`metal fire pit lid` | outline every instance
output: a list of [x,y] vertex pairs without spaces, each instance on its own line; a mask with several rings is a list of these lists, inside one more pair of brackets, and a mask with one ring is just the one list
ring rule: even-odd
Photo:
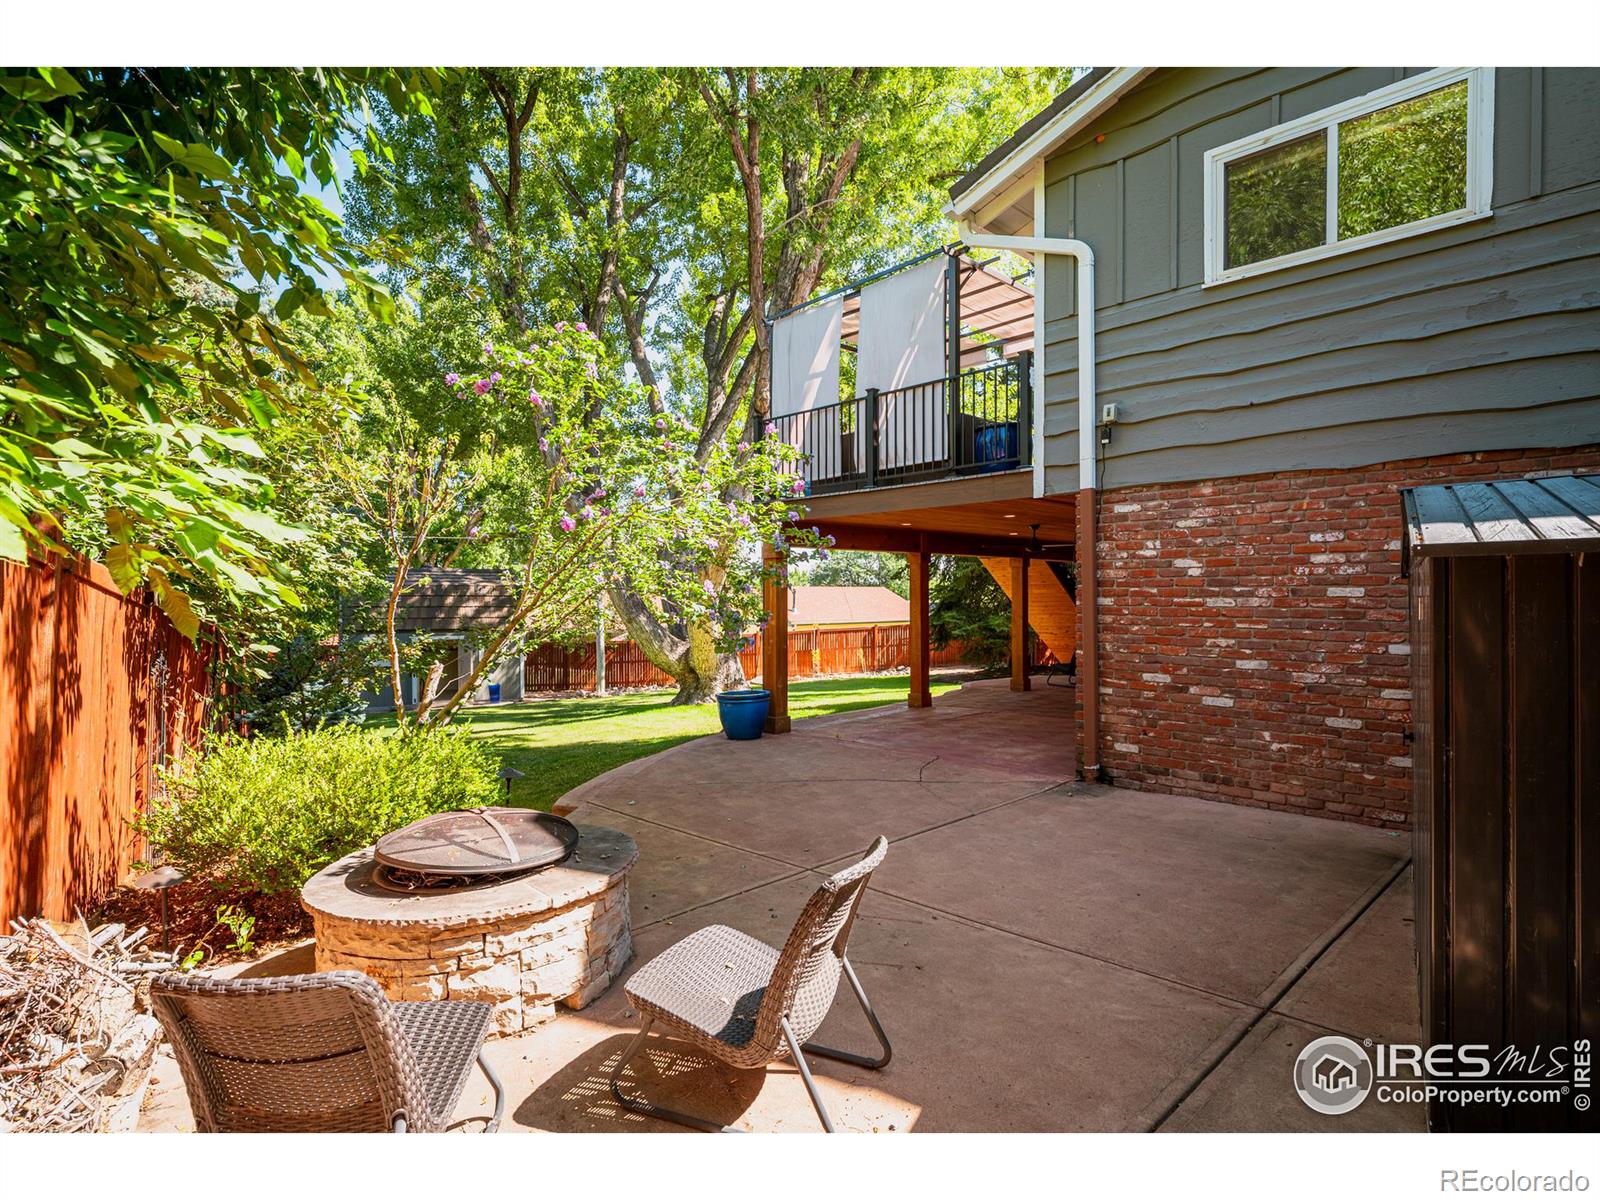
[[565,860],[577,845],[579,833],[572,823],[556,815],[519,808],[495,807],[437,813],[381,837],[373,850],[376,862],[397,870],[456,876],[517,873],[551,865]]

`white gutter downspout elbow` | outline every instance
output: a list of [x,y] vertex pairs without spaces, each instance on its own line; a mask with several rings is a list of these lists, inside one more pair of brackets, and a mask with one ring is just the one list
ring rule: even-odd
[[[1089,780],[1099,779],[1102,772],[1099,758],[1096,551],[1097,425],[1094,254],[1088,243],[1072,238],[999,236],[974,232],[966,222],[957,221],[960,238],[970,248],[1004,250],[1032,257],[1037,264],[1045,254],[1072,257],[1077,267],[1077,337],[1079,400],[1079,491],[1078,601],[1082,626],[1080,692],[1083,711],[1083,777]],[[1034,411],[1035,426],[1042,430],[1045,329],[1034,329],[1035,358],[1041,365]],[[1042,436],[1036,442],[1035,453],[1042,459]]]
[[[1004,250],[1036,258],[1042,255],[1059,255],[1074,258],[1077,269],[1077,327],[1079,394],[1079,489],[1097,487],[1095,341],[1095,321],[1094,252],[1087,243],[1076,239],[1053,237],[1023,237],[992,235],[975,232],[964,222],[958,222],[959,237],[971,248]],[[1035,329],[1035,353],[1043,363],[1044,330]],[[1043,396],[1035,398],[1036,418],[1042,424]]]

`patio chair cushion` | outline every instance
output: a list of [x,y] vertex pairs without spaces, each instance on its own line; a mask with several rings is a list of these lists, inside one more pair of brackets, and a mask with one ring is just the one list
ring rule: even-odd
[[493,1018],[493,1005],[475,1001],[436,1001],[432,1002],[397,1002],[392,1005],[392,1011],[406,1039],[421,1075],[431,1118],[425,1127],[443,1130],[451,1117]]
[[635,972],[626,985],[626,993],[640,1010],[689,1036],[693,1042],[729,1061],[739,1062],[738,1050],[748,1045],[755,1033],[757,1017],[767,987],[780,956],[779,951],[753,937],[726,926],[716,925],[699,930],[666,950]]

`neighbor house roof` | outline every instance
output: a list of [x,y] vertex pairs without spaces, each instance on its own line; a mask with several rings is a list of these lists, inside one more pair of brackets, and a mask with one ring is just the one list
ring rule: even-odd
[[513,592],[502,570],[428,567],[417,567],[408,572],[406,585],[397,610],[396,629],[403,632],[454,632],[495,627],[510,616],[514,602]]
[[[1155,70],[1148,67],[1100,67],[1087,72],[1019,128],[950,188],[951,210],[958,219],[970,219],[997,201],[1003,201],[1022,184],[1036,160],[1057,150],[1090,121],[1106,112],[1119,98]],[[1031,217],[1032,204],[1030,199],[1025,203]]]
[[909,602],[884,586],[797,586],[792,588],[788,621],[791,627],[820,625],[825,626],[843,626],[908,623],[910,619]]
[[1418,555],[1560,553],[1600,550],[1600,475],[1570,475],[1432,485],[1402,490],[1405,530],[1403,559]]

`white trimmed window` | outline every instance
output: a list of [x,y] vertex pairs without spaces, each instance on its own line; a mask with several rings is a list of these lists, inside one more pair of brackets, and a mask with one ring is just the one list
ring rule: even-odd
[[1493,68],[1441,68],[1417,76],[1208,151],[1205,156],[1205,244],[1207,285],[1221,283],[1488,216],[1492,195]]

